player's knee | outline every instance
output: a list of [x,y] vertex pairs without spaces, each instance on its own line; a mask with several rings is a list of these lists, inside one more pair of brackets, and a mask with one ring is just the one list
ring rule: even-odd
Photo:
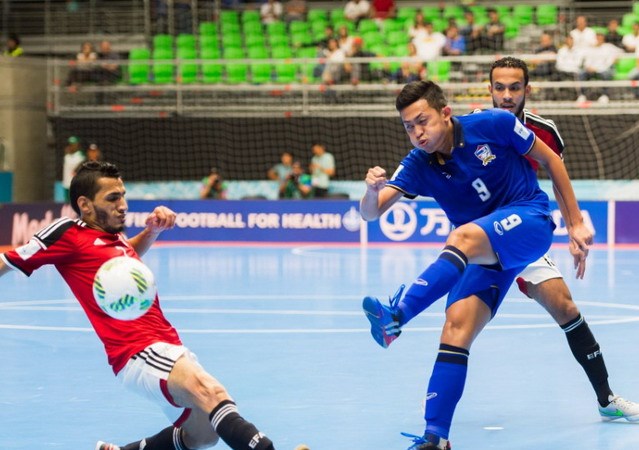
[[204,411],[210,411],[221,402],[225,400],[231,400],[231,398],[224,386],[208,374],[198,374],[195,378],[193,385],[194,394],[201,404]]

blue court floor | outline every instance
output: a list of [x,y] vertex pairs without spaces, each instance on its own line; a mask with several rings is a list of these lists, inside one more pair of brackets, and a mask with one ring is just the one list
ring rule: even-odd
[[[272,247],[191,245],[153,247],[144,259],[156,273],[163,310],[204,366],[227,386],[244,415],[274,440],[277,450],[290,450],[304,442],[313,450],[405,450],[410,444],[399,432],[423,433],[422,406],[429,374],[437,351],[444,304],[442,299],[408,325],[401,337],[386,351],[373,342],[359,304],[365,294],[387,298],[402,283],[410,283],[436,256],[440,248],[295,246]],[[0,450],[92,450],[97,439],[123,444],[151,435],[168,425],[166,420],[154,406],[118,385],[89,323],[54,269],[43,268],[29,279],[15,272],[0,279]],[[600,422],[595,397],[586,377],[568,349],[563,333],[537,304],[525,299],[516,289],[511,291],[497,316],[478,339],[471,351],[468,381],[450,433],[454,450],[639,449],[639,425]],[[566,276],[571,290],[602,347],[614,391],[629,399],[639,401],[639,356],[635,347],[639,336],[639,250],[592,250],[585,280],[575,280],[567,249],[555,247],[551,253]]]

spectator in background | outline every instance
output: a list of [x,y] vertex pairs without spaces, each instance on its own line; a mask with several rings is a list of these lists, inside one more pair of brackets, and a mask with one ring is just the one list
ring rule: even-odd
[[86,157],[82,150],[79,138],[75,136],[70,136],[64,151],[62,179],[62,186],[64,190],[64,198],[65,202],[69,202],[69,190],[72,178],[74,177],[77,169],[81,163],[85,161]]
[[346,25],[341,25],[337,31],[337,39],[339,47],[344,53],[345,55],[349,55],[352,51],[354,37],[349,35],[349,31]]
[[634,52],[638,46],[639,42],[639,22],[635,22],[632,26],[632,31],[624,35],[622,39],[622,44],[624,49],[628,52]]
[[482,27],[476,24],[474,13],[470,10],[465,10],[464,15],[465,24],[460,29],[460,34],[464,37],[466,48],[466,54],[473,54],[481,48]]
[[280,162],[271,167],[268,171],[267,174],[268,179],[280,182],[280,184],[286,180],[290,174],[292,170],[293,157],[291,153],[287,151],[283,151],[280,156]]
[[418,57],[425,61],[430,61],[436,59],[441,56],[446,40],[445,36],[441,33],[433,30],[433,25],[430,21],[425,23],[426,28],[425,33],[419,33],[417,37],[411,41],[415,44]]
[[191,7],[192,7],[192,0],[173,0],[174,9],[175,15],[175,23],[177,34],[192,34],[193,30],[193,15]]
[[622,43],[623,37],[621,34],[619,34],[618,28],[619,24],[617,19],[611,19],[608,23],[605,38],[605,42],[612,44],[620,48],[624,48]]
[[552,35],[545,32],[540,36],[540,45],[533,51],[536,55],[543,55],[553,59],[537,59],[530,61],[534,67],[530,72],[530,76],[534,78],[550,78],[554,74],[556,61],[557,49],[554,44]]
[[268,0],[261,5],[260,12],[261,19],[263,24],[267,24],[275,22],[281,20],[283,13],[283,8],[282,3],[278,0]]
[[574,46],[574,39],[570,34],[565,37],[564,45],[560,47],[557,53],[555,68],[556,69],[552,78],[557,81],[570,80],[577,80],[583,63],[583,51]]
[[326,146],[320,143],[316,143],[312,147],[313,156],[310,163],[309,168],[311,175],[311,182],[313,189],[313,197],[320,198],[326,198],[328,195],[330,180],[335,174],[335,163],[334,156],[330,153],[326,151]]
[[588,26],[588,22],[586,16],[581,15],[576,18],[575,24],[575,28],[571,30],[570,34],[573,38],[574,46],[580,49],[589,49],[593,47],[597,44],[597,39],[596,34],[594,30]]
[[418,39],[428,34],[429,32],[426,26],[425,16],[422,11],[418,11],[415,16],[414,21],[411,25],[408,30],[408,34],[411,40]]
[[444,46],[442,50],[442,54],[446,56],[456,56],[463,55],[466,50],[466,44],[464,36],[460,34],[458,26],[453,24],[448,27],[445,33],[445,41]]
[[481,48],[489,52],[498,52],[503,50],[504,42],[505,27],[500,18],[498,11],[492,8],[487,10],[489,21],[484,27],[483,31]]
[[391,75],[391,81],[400,84],[406,84],[415,81],[426,79],[427,70],[422,59],[418,57],[415,45],[411,42],[408,43],[408,56],[409,60],[402,62],[400,67]]
[[311,176],[305,172],[300,162],[295,160],[292,164],[292,169],[290,173],[283,182],[281,182],[279,190],[279,199],[306,199],[311,197],[313,189],[311,182]]
[[103,40],[100,44],[98,59],[104,61],[97,69],[97,81],[101,83],[110,84],[117,83],[121,78],[121,66],[117,61],[121,59],[119,54],[113,51],[110,41]]
[[286,22],[289,23],[295,21],[302,21],[306,20],[307,9],[307,5],[305,0],[288,0],[285,5],[285,15],[284,17]]
[[86,154],[86,161],[102,161],[103,157],[102,153],[100,149],[96,143],[91,143],[87,149]]
[[396,9],[395,0],[373,0],[371,7],[371,17],[375,19],[379,23],[386,19],[394,18],[396,14]]
[[75,66],[71,70],[67,81],[67,85],[74,85],[77,83],[95,81],[96,67],[95,63],[97,60],[97,55],[91,42],[86,41],[82,44],[80,52],[76,54]]
[[23,55],[23,49],[20,45],[20,40],[17,35],[12,33],[9,36],[6,43],[6,47],[3,53],[4,56],[13,57],[18,57]]
[[211,168],[210,174],[202,180],[202,186],[200,192],[200,199],[227,199],[227,184],[219,173],[217,168]]
[[346,4],[344,8],[344,15],[346,19],[355,23],[358,24],[361,19],[366,18],[370,16],[370,11],[371,7],[368,0],[349,0]]
[[346,56],[344,52],[339,46],[337,39],[333,38],[328,40],[328,47],[323,52],[323,57],[325,58],[325,62],[322,74],[322,81],[327,84],[335,84],[341,81],[344,71],[344,63]]
[[[612,80],[614,75],[614,64],[622,52],[622,50],[612,44],[605,42],[605,35],[602,31],[596,33],[597,44],[584,53],[583,67],[578,78],[582,81],[589,80]],[[598,100],[601,103],[608,103],[609,99],[607,92],[607,88],[602,88],[602,92]],[[582,103],[587,101],[585,88],[580,88],[580,94],[576,102]]]
[[[344,65],[344,70],[345,74],[350,80],[351,84],[356,85],[363,81],[367,82],[372,81],[372,75],[369,62],[346,62]],[[372,58],[378,56],[374,53],[363,49],[363,39],[358,36],[353,38],[350,52],[346,54],[348,58]]]

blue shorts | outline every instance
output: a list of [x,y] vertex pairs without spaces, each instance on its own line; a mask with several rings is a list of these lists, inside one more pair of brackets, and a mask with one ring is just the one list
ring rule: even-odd
[[550,247],[555,226],[548,212],[536,203],[522,202],[502,208],[473,222],[485,231],[498,258],[499,263],[494,268],[473,264],[468,265],[462,277],[450,292],[447,301],[447,308],[458,300],[475,295],[488,305],[494,316],[516,276],[528,265],[543,256]]
[[553,232],[555,225],[549,213],[536,202],[523,202],[498,209],[490,214],[473,221],[484,230],[488,237],[502,269],[507,270],[516,267],[524,267],[542,257],[548,250],[552,242]]

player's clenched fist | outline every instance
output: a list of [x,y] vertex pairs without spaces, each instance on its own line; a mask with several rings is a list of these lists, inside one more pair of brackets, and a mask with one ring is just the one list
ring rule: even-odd
[[373,191],[378,192],[386,185],[387,179],[386,170],[378,166],[374,167],[369,169],[366,176],[365,181],[367,185],[367,189]]

